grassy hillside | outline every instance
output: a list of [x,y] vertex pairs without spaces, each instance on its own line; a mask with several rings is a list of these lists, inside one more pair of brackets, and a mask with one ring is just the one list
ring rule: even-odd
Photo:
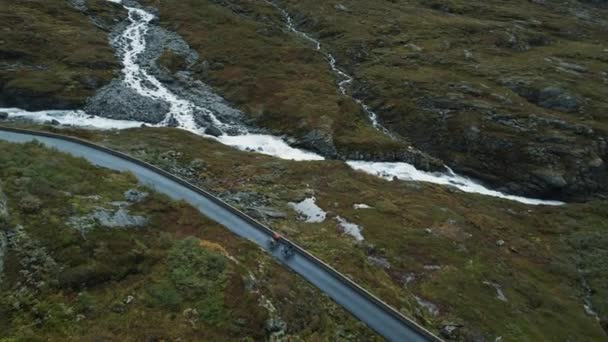
[[[605,201],[559,207],[529,206],[509,201],[459,192],[455,189],[420,183],[386,181],[354,171],[339,162],[288,162],[252,153],[240,152],[179,130],[167,129],[138,129],[111,133],[64,131],[113,147],[150,162],[208,189],[286,234],[402,311],[443,336],[457,341],[481,336],[490,341],[500,336],[507,341],[563,340],[596,341],[606,338],[608,307],[608,289],[603,278],[607,271],[605,241],[608,224]],[[321,223],[304,223],[288,204],[315,195],[319,206],[328,212],[328,219]],[[364,240],[359,243],[338,226],[337,216],[361,226]],[[597,313],[599,321],[583,308],[586,303]],[[373,209],[355,209],[353,204],[367,204]]]
[[373,128],[359,106],[355,102],[339,93],[337,82],[323,55],[315,51],[309,43],[284,30],[281,17],[274,7],[263,1],[243,1],[233,2],[200,0],[172,1],[147,0],[140,2],[160,10],[160,24],[170,30],[178,33],[201,55],[201,62],[197,69],[197,77],[212,85],[225,97],[248,114],[258,125],[271,129],[278,134],[287,134],[301,138],[315,131],[328,138],[342,154],[354,151],[371,152],[378,154],[402,150],[407,146],[403,143],[395,142]]
[[[37,110],[50,109],[79,108],[83,106],[87,98],[113,78],[114,72],[120,69],[120,64],[110,46],[107,30],[126,16],[118,5],[105,0],[91,0],[85,1],[88,7],[87,12],[82,12],[70,5],[70,0],[36,0],[22,1],[0,0],[0,28],[2,35],[0,42],[0,107],[20,107]],[[91,19],[96,18],[97,27]]]
[[[453,168],[511,192],[543,197],[583,200],[608,195],[608,148],[605,139],[608,121],[604,114],[608,105],[603,95],[608,85],[607,48],[603,41],[608,25],[605,7],[579,1],[533,2],[524,0],[479,2],[447,1],[376,1],[358,0],[346,2],[337,1],[275,1],[294,16],[296,26],[320,40],[326,51],[335,55],[340,66],[356,77],[351,92],[363,99],[379,114],[384,124],[414,146],[448,162]],[[384,152],[399,149],[371,129],[352,100],[338,94],[335,78],[322,55],[306,40],[287,30],[281,13],[267,2],[234,0],[220,1],[194,0],[175,2],[147,0],[146,4],[160,9],[161,25],[182,35],[204,57],[198,75],[252,116],[260,125],[301,137],[316,128],[330,135],[342,152]]]
[[307,283],[285,269],[254,245],[237,237],[201,215],[189,205],[173,201],[140,186],[131,174],[113,172],[93,166],[85,161],[30,143],[18,146],[0,141],[0,340],[56,341],[63,340],[85,341],[110,340],[132,341],[153,340],[174,340],[241,341],[289,338],[300,340],[374,340],[379,338]]
[[443,159],[456,169],[515,192],[521,192],[541,196],[581,199],[593,194],[608,194],[608,171],[605,162],[608,158],[605,138],[608,131],[608,103],[605,96],[608,86],[608,46],[604,37],[608,31],[608,9],[602,1],[468,1],[448,0],[426,1],[308,1],[276,0],[291,13],[300,28],[319,38],[356,80],[353,91],[375,108],[386,125],[409,139],[419,148]]

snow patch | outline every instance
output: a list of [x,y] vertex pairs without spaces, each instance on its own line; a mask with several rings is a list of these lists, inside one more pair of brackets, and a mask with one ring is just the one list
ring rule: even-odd
[[357,210],[362,209],[372,209],[374,208],[366,204],[355,204],[354,203],[353,208]]
[[325,221],[327,214],[323,209],[316,205],[316,198],[314,197],[305,199],[298,203],[289,202],[289,204],[302,218],[305,222],[310,223],[320,223]]
[[508,302],[508,300],[503,291],[502,292],[502,287],[498,284],[492,282],[484,281],[483,284],[493,287],[496,291],[496,298],[501,301],[506,302]]
[[363,235],[361,233],[362,228],[359,225],[349,222],[338,215],[336,218],[340,227],[344,233],[349,235],[356,239],[358,241],[363,241],[364,239]]
[[432,316],[436,316],[439,314],[439,310],[437,306],[436,305],[417,296],[414,296],[415,299],[419,306],[420,306],[426,309],[431,315]]

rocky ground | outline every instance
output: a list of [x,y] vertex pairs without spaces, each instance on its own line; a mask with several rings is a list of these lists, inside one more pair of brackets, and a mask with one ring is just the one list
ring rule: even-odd
[[133,341],[150,340],[328,340],[375,340],[379,338],[303,280],[290,273],[252,244],[241,239],[202,216],[194,208],[170,200],[138,185],[133,176],[101,169],[79,159],[46,149],[34,143],[17,145],[0,142],[0,325],[0,340],[78,340],[82,341],[115,340]]
[[[446,187],[409,182],[387,181],[352,170],[340,162],[291,162],[239,151],[179,130],[146,128],[112,133],[99,133],[64,129],[59,131],[104,144],[150,162],[213,192],[296,241],[420,323],[449,340],[493,341],[501,336],[504,341],[564,340],[595,341],[606,339],[608,306],[608,289],[604,280],[606,272],[606,202],[596,201],[559,207],[529,206],[505,200],[464,193]],[[308,220],[294,209],[293,204],[314,197],[317,206],[325,212],[325,219]]]

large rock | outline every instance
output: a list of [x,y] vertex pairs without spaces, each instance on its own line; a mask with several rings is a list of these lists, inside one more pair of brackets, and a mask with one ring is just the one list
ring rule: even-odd
[[337,151],[335,146],[333,142],[333,138],[331,134],[317,129],[314,129],[301,138],[297,144],[298,145],[310,150],[312,150],[321,154],[324,156],[332,158],[337,156]]
[[126,120],[135,120],[155,124],[159,123],[164,119],[170,108],[168,103],[143,96],[139,94],[134,90],[125,86],[123,82],[119,80],[115,80],[97,92],[94,96],[90,98],[85,108],[85,110],[88,114],[115,119]]
[[105,209],[101,209],[94,212],[90,217],[96,221],[101,225],[105,227],[114,228],[139,227],[143,226],[147,224],[147,219],[141,216],[131,215],[126,209],[122,208],[114,212]]
[[542,89],[538,93],[538,98],[537,103],[542,107],[567,112],[573,112],[578,110],[580,106],[579,102],[576,97],[575,97],[569,93],[564,89],[559,87],[547,87]]
[[0,120],[4,120],[8,119],[9,115],[7,112],[0,112]]
[[205,129],[205,134],[207,134],[216,137],[223,135],[223,134],[222,130],[217,127],[213,125],[211,125]]
[[541,107],[566,112],[575,112],[579,110],[580,106],[580,99],[561,86],[557,85],[544,85],[538,80],[522,78],[509,78],[501,81],[503,84],[519,95],[525,98],[529,101]]
[[128,201],[132,203],[138,203],[142,201],[148,197],[150,195],[146,192],[141,191],[134,189],[129,189],[131,190],[127,190],[124,194],[124,196],[127,200]]
[[258,207],[252,208],[250,209],[258,214],[258,215],[255,216],[261,216],[265,218],[278,219],[286,219],[288,215],[286,213],[275,208],[264,206],[260,206],[262,207]]
[[541,170],[533,171],[532,174],[540,179],[543,183],[543,184],[556,189],[561,189],[569,185],[564,176],[563,172],[559,172],[554,170],[550,170],[544,169],[546,170]]
[[280,335],[284,332],[285,332],[287,328],[287,323],[282,320],[278,318],[271,318],[266,321],[265,325],[265,329],[268,334],[273,334]]

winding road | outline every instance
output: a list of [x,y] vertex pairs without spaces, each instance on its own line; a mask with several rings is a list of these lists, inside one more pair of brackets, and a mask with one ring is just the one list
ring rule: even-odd
[[78,157],[82,157],[96,165],[118,171],[130,171],[145,185],[178,200],[184,200],[196,208],[203,214],[224,226],[236,234],[257,244],[275,257],[283,264],[306,279],[351,313],[389,341],[441,341],[440,339],[402,314],[302,248],[288,240],[283,239],[282,244],[293,244],[295,253],[290,259],[282,257],[280,248],[271,249],[268,242],[274,232],[270,229],[206,191],[151,165],[121,153],[76,138],[49,133],[24,130],[0,126],[0,140],[18,143],[23,143],[36,140],[47,146]]

